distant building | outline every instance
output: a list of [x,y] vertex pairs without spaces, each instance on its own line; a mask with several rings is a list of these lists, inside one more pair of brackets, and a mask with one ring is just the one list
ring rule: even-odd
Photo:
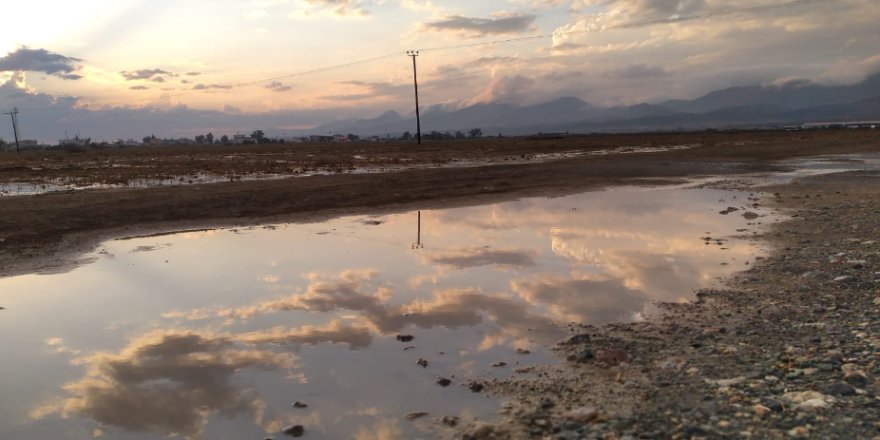
[[805,129],[841,129],[845,128],[854,129],[875,129],[880,126],[880,121],[839,121],[837,122],[820,122],[806,123],[801,126]]
[[80,139],[78,135],[73,138],[67,138],[58,140],[58,145],[62,147],[82,147],[87,146],[91,142],[91,138],[81,138]]
[[254,143],[255,141],[250,137],[246,135],[242,134],[236,134],[230,139],[230,143],[238,145],[243,144]]

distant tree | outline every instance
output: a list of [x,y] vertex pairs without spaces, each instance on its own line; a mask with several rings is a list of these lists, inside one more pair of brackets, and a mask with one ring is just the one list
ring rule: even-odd
[[351,133],[346,136],[349,141],[356,141],[360,139],[360,138],[358,135],[352,134]]
[[258,143],[262,143],[262,142],[265,137],[265,133],[261,130],[257,130],[252,133],[250,137],[256,141]]
[[213,144],[214,142],[214,135],[210,132],[205,136],[207,144]]
[[403,140],[411,140],[413,139],[413,135],[408,131],[406,131],[401,135],[400,139]]
[[230,140],[228,136],[224,134],[224,135],[221,136],[220,141],[221,144],[228,145],[230,142]]
[[455,135],[455,138],[460,139],[462,139],[466,137],[465,133],[459,130],[457,130],[454,135]]
[[206,141],[206,137],[203,135],[196,135],[194,140],[196,144],[204,144]]
[[468,133],[470,138],[477,138],[482,137],[483,134],[481,129],[479,128],[475,128],[470,130],[469,131]]

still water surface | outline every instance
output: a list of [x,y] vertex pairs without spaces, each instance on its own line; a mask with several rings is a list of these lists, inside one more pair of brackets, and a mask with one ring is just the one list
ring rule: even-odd
[[[529,199],[492,205],[421,212],[420,237],[417,213],[348,217],[312,224],[283,224],[243,229],[222,229],[111,241],[101,244],[91,263],[64,274],[0,278],[0,334],[4,351],[0,374],[0,438],[36,438],[205,439],[284,438],[280,430],[295,423],[305,426],[307,439],[430,438],[441,416],[492,417],[500,402],[466,388],[471,381],[511,376],[515,368],[554,361],[544,345],[566,336],[557,324],[638,320],[653,312],[652,302],[690,300],[695,289],[714,286],[719,278],[745,268],[762,250],[743,238],[776,218],[761,208],[753,208],[746,192],[680,188],[622,188],[551,199]],[[414,421],[404,417],[413,411],[430,413]],[[749,221],[741,215],[748,209],[763,216]],[[453,380],[445,389],[434,382],[441,376]],[[724,215],[718,213],[730,206],[741,210]],[[294,400],[306,403],[307,408],[292,408]],[[412,341],[399,341],[397,335],[413,335]]]

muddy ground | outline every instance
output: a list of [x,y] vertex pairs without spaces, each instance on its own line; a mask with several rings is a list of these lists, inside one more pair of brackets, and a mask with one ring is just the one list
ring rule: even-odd
[[[729,282],[726,290],[700,292],[693,303],[663,305],[664,313],[644,322],[597,327],[571,325],[572,338],[556,347],[562,362],[509,380],[485,383],[485,391],[509,399],[499,419],[490,423],[467,421],[431,419],[445,436],[474,439],[509,438],[875,438],[880,436],[880,315],[880,175],[869,171],[809,178],[790,185],[754,190],[759,203],[776,205],[792,218],[767,230],[762,237],[776,246],[772,255]],[[560,195],[608,185],[673,182],[690,177],[779,169],[772,160],[822,154],[880,152],[880,134],[876,131],[825,131],[817,132],[729,133],[587,137],[545,141],[429,143],[420,150],[412,144],[335,146],[321,151],[331,167],[356,155],[376,158],[407,154],[421,162],[480,158],[494,165],[463,168],[436,168],[377,174],[347,174],[156,188],[70,191],[33,196],[0,197],[0,275],[65,270],[102,238],[206,226],[314,219],[348,213],[368,213],[482,203],[526,196]],[[224,163],[206,151],[181,149],[163,150],[30,154],[34,157],[0,155],[0,181],[49,181],[101,155],[115,153],[113,163],[143,161],[160,163],[174,175],[218,171],[205,163]],[[694,148],[660,153],[592,156],[546,161],[530,160],[536,154],[638,145],[669,146],[688,144]],[[235,158],[247,157],[251,150],[224,151],[230,174],[263,173],[259,166]],[[89,168],[87,181],[100,182],[125,167],[98,165]],[[278,154],[298,155],[297,146],[272,146]],[[26,161],[67,163],[63,166],[30,166]]]
[[[372,163],[409,157],[409,164],[478,159],[492,165],[448,168],[434,168],[371,174],[336,174],[268,180],[244,181],[148,188],[118,188],[106,190],[68,190],[33,196],[0,196],[0,275],[65,270],[84,252],[92,249],[101,238],[167,230],[278,221],[314,220],[349,213],[383,212],[469,204],[528,196],[560,195],[608,185],[648,182],[660,183],[697,175],[712,175],[769,170],[775,166],[769,161],[799,156],[880,150],[878,131],[833,131],[783,132],[758,132],[581,136],[555,140],[495,139],[400,144],[375,144],[167,147],[14,153],[0,154],[0,182],[22,181],[45,182],[75,175],[84,184],[162,176],[183,176],[203,173],[242,176],[267,174],[283,157],[313,160],[318,155],[326,168],[341,167],[357,155]],[[693,148],[665,152],[583,156],[553,160],[534,160],[535,156],[570,151],[589,151],[639,147],[671,147],[689,145]]]

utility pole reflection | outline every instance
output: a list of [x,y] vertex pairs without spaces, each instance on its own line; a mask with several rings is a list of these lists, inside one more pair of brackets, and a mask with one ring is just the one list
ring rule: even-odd
[[421,249],[425,247],[421,241],[421,213],[419,210],[417,213],[417,242],[413,243],[411,246],[412,249]]

